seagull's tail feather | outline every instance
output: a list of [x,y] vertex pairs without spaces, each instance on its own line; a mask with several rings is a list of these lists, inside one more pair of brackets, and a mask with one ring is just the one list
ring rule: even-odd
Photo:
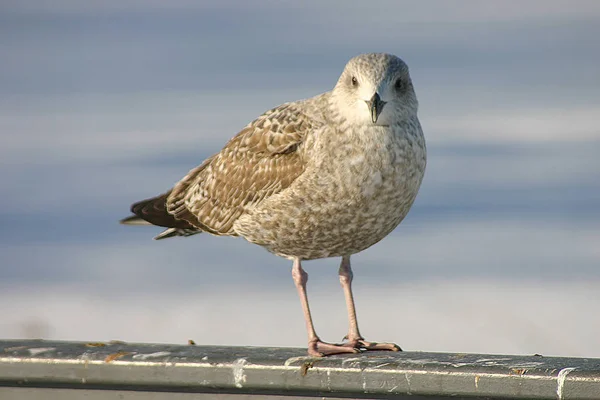
[[133,215],[128,217],[124,218],[119,221],[120,224],[129,225],[152,225],[151,223],[143,219],[136,215]]
[[181,236],[185,237],[200,233],[202,233],[202,231],[197,229],[188,229],[172,228],[168,228],[162,232],[158,235],[154,237],[154,240],[159,240],[168,238],[173,237]]
[[121,224],[130,225],[154,225],[169,228],[154,238],[157,240],[175,236],[189,236],[193,234],[203,232],[185,220],[177,219],[167,211],[167,199],[170,193],[170,192],[135,203],[131,206],[131,211],[134,215],[125,218],[120,221]]

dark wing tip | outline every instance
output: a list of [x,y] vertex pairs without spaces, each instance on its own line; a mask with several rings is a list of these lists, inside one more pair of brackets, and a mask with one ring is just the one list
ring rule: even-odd
[[187,221],[178,218],[168,212],[166,204],[169,193],[171,192],[134,203],[131,207],[131,212],[135,215],[122,219],[120,223],[128,225],[154,225],[169,228],[196,230],[197,228]]

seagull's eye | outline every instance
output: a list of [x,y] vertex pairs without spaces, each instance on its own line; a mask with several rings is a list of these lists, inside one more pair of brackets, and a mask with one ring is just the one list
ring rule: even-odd
[[354,85],[354,87],[358,86],[358,82],[357,78],[353,76],[351,79],[351,83],[353,87]]
[[396,80],[395,85],[394,85],[397,90],[403,90],[404,88],[404,83],[402,79],[400,78]]

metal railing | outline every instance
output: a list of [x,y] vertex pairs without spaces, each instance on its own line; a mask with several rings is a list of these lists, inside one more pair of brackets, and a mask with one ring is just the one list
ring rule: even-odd
[[408,352],[369,352],[320,358],[307,357],[305,349],[286,348],[231,347],[153,344],[133,344],[118,342],[94,343],[29,340],[0,340],[0,400],[43,399],[136,399],[239,399],[262,398],[271,399],[316,398],[430,398],[587,399],[600,399],[600,359],[546,357]]

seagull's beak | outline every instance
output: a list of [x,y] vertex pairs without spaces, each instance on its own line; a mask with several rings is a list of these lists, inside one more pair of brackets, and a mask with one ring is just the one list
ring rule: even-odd
[[375,123],[377,122],[378,118],[382,111],[386,103],[385,101],[381,100],[381,99],[378,93],[376,92],[370,100],[366,101],[365,101],[370,110],[372,122]]

